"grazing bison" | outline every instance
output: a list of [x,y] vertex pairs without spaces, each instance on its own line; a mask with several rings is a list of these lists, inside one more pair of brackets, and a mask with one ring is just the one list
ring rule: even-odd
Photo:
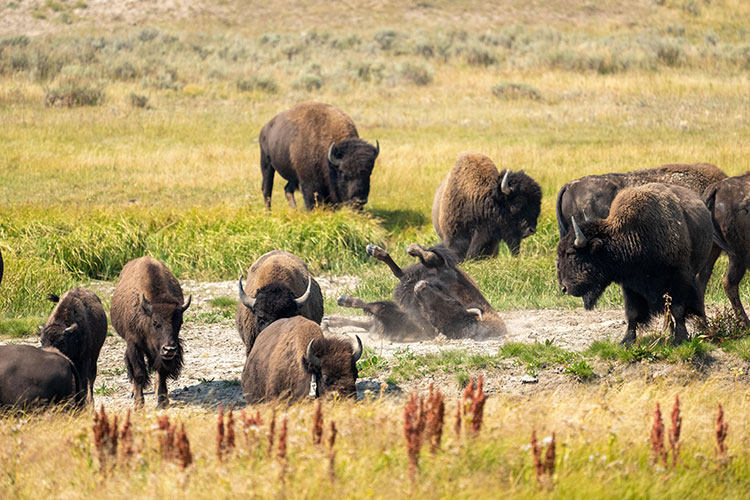
[[84,383],[85,397],[88,402],[93,402],[93,395],[94,385],[97,373],[97,361],[107,333],[107,318],[100,299],[95,293],[80,287],[67,292],[60,297],[50,294],[49,299],[57,304],[46,323],[41,330],[40,338],[42,347],[53,347],[57,349],[73,362]]
[[374,147],[359,138],[357,130],[351,119],[342,111],[330,105],[316,102],[305,102],[278,114],[263,127],[259,135],[260,151],[260,165],[262,176],[262,187],[266,208],[270,209],[275,171],[287,181],[284,191],[290,206],[296,208],[294,191],[301,190],[306,208],[310,211],[318,202],[329,204],[347,203],[359,209],[367,202],[370,188],[370,178],[379,150],[379,143]]
[[72,361],[55,348],[38,348],[26,345],[0,345],[0,407],[13,407],[22,408],[39,405],[57,403],[68,403],[74,406],[81,406],[85,401],[85,382],[79,375]]
[[353,347],[349,340],[335,337],[324,337],[319,325],[301,316],[277,320],[259,334],[255,346],[246,359],[242,375],[243,394],[248,403],[252,404],[284,397],[291,402],[308,396],[317,397],[336,392],[343,397],[356,397],[357,362],[361,356],[363,349],[361,340],[357,337],[357,348]]
[[[419,262],[402,270],[386,251],[374,245],[368,245],[367,252],[373,257],[387,264],[399,281],[394,291],[395,302],[386,301],[369,303],[347,295],[340,297],[338,302],[340,306],[360,308],[375,318],[374,326],[384,335],[394,340],[429,338],[441,333],[450,338],[472,338],[480,340],[503,335],[506,331],[504,322],[481,293],[476,284],[466,273],[456,267],[457,261],[454,253],[440,244],[426,249],[417,244],[412,244],[407,247],[408,254],[419,259]],[[334,327],[336,321],[347,322],[334,317]]]
[[490,158],[480,153],[466,152],[460,154],[454,166],[439,186],[434,198],[432,213],[433,224],[444,245],[456,253],[460,260],[497,255],[500,241],[505,241],[514,256],[519,254],[521,240],[535,233],[537,220],[540,213],[542,193],[540,185],[522,171],[514,172],[507,170],[499,172]]
[[735,312],[746,326],[750,326],[750,322],[741,302],[739,294],[739,285],[750,263],[750,202],[750,172],[742,175],[725,179],[710,185],[703,194],[703,199],[712,216],[714,241],[728,254],[728,267],[723,282],[724,290]]
[[239,284],[239,301],[236,314],[236,325],[241,338],[246,347],[246,354],[249,353],[259,332],[277,319],[301,315],[319,324],[323,316],[323,298],[319,284],[312,277],[303,261],[293,254],[278,250],[274,250],[263,255],[251,265],[248,271],[246,288],[243,288],[241,277]]
[[135,408],[141,408],[144,402],[143,389],[150,381],[149,370],[157,371],[158,390],[158,409],[169,405],[167,391],[167,378],[175,379],[179,376],[183,363],[183,351],[179,333],[183,320],[183,314],[190,304],[191,296],[183,304],[183,293],[178,281],[164,264],[148,256],[129,261],[123,268],[112,297],[110,315],[113,327],[127,343],[125,358],[128,374],[134,385]]
[[607,218],[578,222],[574,216],[572,222],[573,231],[565,235],[558,244],[557,275],[563,293],[583,298],[585,308],[591,309],[611,282],[622,285],[628,327],[622,343],[631,343],[636,339],[636,326],[646,323],[657,313],[665,310],[665,293],[671,297],[670,312],[675,322],[671,326],[676,344],[687,340],[685,318],[690,315],[704,316],[703,292],[696,276],[706,264],[711,247],[711,218],[707,208],[693,191],[678,186],[653,183],[622,190],[615,198]]

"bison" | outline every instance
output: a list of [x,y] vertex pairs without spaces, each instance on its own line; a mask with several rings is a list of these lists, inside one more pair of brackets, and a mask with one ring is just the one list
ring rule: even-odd
[[257,336],[263,329],[277,319],[301,315],[319,324],[323,316],[323,298],[319,284],[311,276],[304,262],[293,254],[278,250],[274,250],[263,255],[251,265],[248,271],[246,290],[242,284],[242,277],[239,282],[239,301],[236,314],[236,323],[239,334],[246,347],[246,355],[250,352]]
[[270,209],[275,171],[287,181],[284,191],[290,207],[297,208],[293,193],[299,189],[302,193],[306,208],[310,211],[317,203],[334,204],[345,203],[359,209],[367,202],[370,189],[370,178],[379,150],[379,143],[374,147],[359,138],[357,130],[351,118],[339,109],[327,104],[315,102],[305,102],[278,114],[263,126],[259,135],[262,188],[266,209]]
[[693,191],[679,186],[651,183],[646,185],[623,189],[615,198],[607,218],[577,222],[576,216],[571,219],[572,230],[561,239],[558,246],[557,277],[563,293],[583,298],[584,306],[590,310],[610,283],[619,283],[623,291],[628,329],[621,343],[629,344],[635,341],[637,326],[649,322],[653,315],[664,310],[669,300],[669,311],[674,321],[670,326],[676,343],[687,340],[686,315],[704,316],[703,291],[698,280],[698,274],[706,264],[712,244],[710,213],[699,197]]
[[455,164],[438,188],[434,198],[432,213],[433,224],[444,245],[455,253],[460,260],[497,255],[500,241],[505,241],[513,255],[519,255],[521,240],[534,234],[541,206],[542,191],[539,184],[522,171],[513,172],[508,169],[499,172],[490,158],[480,153],[464,152],[459,155]]
[[48,298],[57,305],[41,330],[40,338],[42,347],[53,347],[57,349],[73,362],[84,383],[87,402],[93,402],[93,393],[97,370],[98,357],[105,340],[107,331],[107,317],[99,297],[91,291],[79,287],[67,292],[60,297],[51,294]]
[[710,185],[703,194],[703,199],[712,216],[714,242],[720,246],[728,255],[728,267],[723,282],[724,289],[734,311],[746,326],[750,326],[750,322],[741,302],[739,294],[739,285],[750,263],[750,220],[747,216],[750,212],[750,172],[741,175],[725,179]]
[[0,407],[8,407],[25,408],[31,406],[59,403],[67,403],[76,408],[85,404],[85,381],[81,378],[72,361],[55,348],[38,348],[27,345],[0,345]]
[[183,315],[191,303],[191,295],[183,304],[183,293],[178,281],[164,264],[148,256],[131,260],[123,267],[112,297],[110,315],[113,327],[127,343],[125,357],[128,375],[134,386],[135,408],[143,408],[143,389],[150,381],[149,370],[157,371],[158,390],[157,408],[168,407],[167,378],[175,379],[179,376],[183,363],[183,350],[179,332],[183,322]]
[[[357,298],[346,295],[339,298],[339,306],[360,308],[374,317],[375,322],[372,326],[392,340],[401,340],[433,337],[440,332],[449,338],[472,338],[480,340],[503,335],[506,331],[504,322],[481,293],[476,284],[466,273],[456,267],[457,259],[452,251],[441,245],[425,248],[417,244],[407,246],[407,253],[420,261],[402,270],[384,249],[374,245],[367,246],[368,254],[387,264],[399,282],[394,291],[395,302],[386,301],[367,303]],[[334,323],[338,321],[347,322],[334,317]]]
[[301,316],[277,320],[259,334],[255,346],[246,359],[242,375],[243,394],[249,405],[284,397],[292,402],[308,396],[315,398],[335,392],[344,397],[356,397],[357,362],[363,353],[362,341],[357,337],[357,348],[352,347],[351,341],[335,337],[324,337],[319,325]]

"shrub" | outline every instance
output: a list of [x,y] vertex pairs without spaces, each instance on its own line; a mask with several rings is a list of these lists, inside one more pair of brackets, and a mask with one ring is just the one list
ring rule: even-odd
[[542,99],[541,92],[537,89],[527,84],[523,83],[504,82],[492,87],[492,93],[498,98],[506,100],[517,100],[521,99],[540,100]]
[[45,106],[52,106],[71,107],[88,106],[97,106],[103,103],[105,96],[103,87],[76,80],[69,80],[56,87],[49,87],[45,89]]
[[304,74],[297,79],[292,85],[293,88],[299,90],[304,90],[309,92],[314,90],[318,90],[322,88],[323,84],[323,79],[321,76],[314,74]]
[[275,80],[271,77],[260,77],[255,76],[248,78],[241,78],[236,81],[236,86],[238,90],[246,92],[258,90],[268,93],[274,93],[278,90],[278,86]]
[[141,95],[134,93],[130,93],[130,102],[131,106],[139,108],[151,109],[148,103],[149,98],[147,96]]
[[422,65],[407,62],[402,64],[398,68],[398,73],[401,78],[418,86],[425,86],[429,84],[433,81],[433,76],[431,71],[426,67]]

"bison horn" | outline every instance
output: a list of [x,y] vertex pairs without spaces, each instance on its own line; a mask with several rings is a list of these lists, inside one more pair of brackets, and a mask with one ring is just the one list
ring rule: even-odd
[[586,238],[582,232],[576,221],[572,215],[571,219],[576,238],[575,237],[574,246],[577,248],[582,248],[586,246],[587,242]]
[[181,310],[183,313],[188,309],[191,303],[192,299],[192,295],[189,295],[188,299],[182,307]]
[[501,190],[503,194],[508,195],[512,192],[511,191],[509,185],[509,177],[510,169],[506,170],[506,171],[501,183]]
[[298,298],[294,299],[298,307],[300,307],[304,306],[310,295],[311,289],[311,278],[312,277],[308,276],[308,283],[307,288],[303,295]]
[[242,283],[242,276],[240,276],[239,281],[239,297],[241,302],[248,308],[252,310],[255,304],[256,300],[257,299],[249,297],[245,292]]
[[376,147],[375,158],[377,158],[379,154],[380,150],[379,145],[379,143],[376,139]]
[[315,339],[312,339],[308,344],[305,357],[310,364],[320,369],[321,362],[320,358],[314,355],[312,350],[313,344]]
[[341,159],[336,158],[334,154],[333,155],[333,151],[335,144],[336,143],[331,143],[328,153],[328,160],[331,164],[335,166],[339,166],[341,163]]
[[353,351],[353,355],[352,356],[355,363],[359,360],[363,352],[363,345],[361,340],[359,336],[355,334],[355,337],[357,341],[357,348]]
[[467,311],[465,312],[476,315],[478,317],[479,321],[483,321],[483,316],[482,311],[478,308],[469,308],[465,310]]
[[74,332],[78,327],[78,323],[74,323],[72,324],[66,328],[65,328],[63,333],[68,334]]
[[146,315],[151,316],[152,314],[152,307],[148,300],[146,299],[145,294],[142,293],[142,298],[141,305],[142,309]]

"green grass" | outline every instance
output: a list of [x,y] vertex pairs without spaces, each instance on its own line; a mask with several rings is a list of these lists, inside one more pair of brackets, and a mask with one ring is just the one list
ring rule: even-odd
[[746,361],[750,361],[750,337],[748,337],[741,339],[727,342],[722,345],[723,349],[738,356],[742,359]]

